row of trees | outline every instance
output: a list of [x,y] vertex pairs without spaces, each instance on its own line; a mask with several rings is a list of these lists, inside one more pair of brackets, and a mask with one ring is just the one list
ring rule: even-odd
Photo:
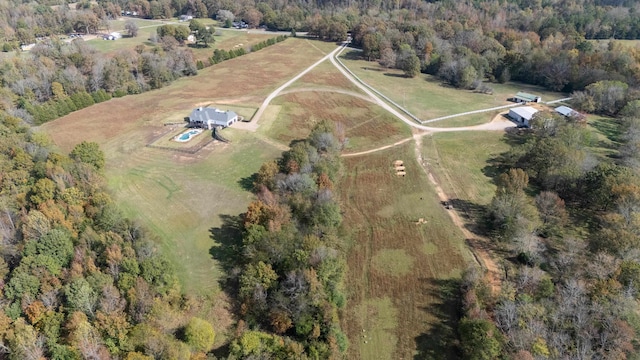
[[168,261],[158,253],[152,236],[136,223],[123,217],[105,189],[105,180],[101,174],[105,163],[104,156],[96,143],[83,142],[75,147],[69,157],[52,151],[44,134],[33,132],[19,119],[2,112],[0,116],[0,192],[0,237],[2,244],[0,255],[0,350],[4,358],[25,360],[50,359],[184,359],[203,358],[213,345],[215,333],[210,322],[192,316],[189,312],[197,308],[197,302],[182,296],[176,277]]
[[[213,55],[210,59],[211,64],[216,64],[226,60],[232,59],[236,57],[244,55],[248,53],[244,48],[239,48],[226,51],[223,49],[215,49]],[[250,52],[254,52],[283,41],[288,37],[285,35],[279,35],[281,36],[274,37],[254,45],[251,47]]]
[[252,357],[257,358],[340,358],[347,346],[347,339],[340,329],[338,311],[346,305],[342,279],[345,271],[345,245],[338,235],[338,227],[341,222],[340,209],[333,192],[334,184],[339,175],[341,165],[339,156],[341,145],[334,135],[332,124],[322,122],[312,131],[308,139],[298,142],[278,161],[267,162],[261,168],[254,183],[257,199],[251,203],[243,217],[244,236],[235,266],[242,269],[233,280],[239,303],[238,339],[231,344],[231,354],[240,358]]

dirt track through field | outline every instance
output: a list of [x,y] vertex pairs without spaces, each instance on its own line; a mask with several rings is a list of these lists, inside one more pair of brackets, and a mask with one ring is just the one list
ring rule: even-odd
[[[487,239],[481,239],[466,228],[464,221],[458,215],[457,209],[448,209],[448,213],[452,221],[462,232],[471,250],[478,265],[487,269],[487,275],[493,294],[497,295],[500,290],[500,274],[499,267],[493,259],[488,250],[482,243],[486,243]],[[415,141],[415,154],[418,162],[434,187],[441,202],[451,203],[451,199],[445,192],[430,170],[422,155],[422,141],[424,134],[417,133],[412,137]],[[449,176],[445,171],[445,177]]]

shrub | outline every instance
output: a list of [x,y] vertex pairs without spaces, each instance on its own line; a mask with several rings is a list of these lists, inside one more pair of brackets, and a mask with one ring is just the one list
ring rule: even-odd
[[185,329],[185,342],[197,351],[207,352],[212,349],[215,339],[215,333],[212,325],[208,322],[200,318],[194,317],[189,322]]

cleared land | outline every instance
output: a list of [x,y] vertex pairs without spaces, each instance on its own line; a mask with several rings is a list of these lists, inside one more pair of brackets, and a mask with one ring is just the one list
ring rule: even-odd
[[[117,199],[129,215],[140,220],[159,236],[159,245],[176,267],[185,290],[192,293],[216,291],[220,274],[217,263],[208,252],[218,243],[211,239],[209,230],[222,224],[221,215],[237,215],[245,210],[252,195],[245,188],[247,179],[258,170],[262,163],[277,156],[282,151],[248,132],[225,130],[225,135],[233,141],[232,145],[212,145],[194,155],[190,155],[145,147],[149,143],[170,130],[162,123],[182,120],[196,106],[210,103],[257,107],[267,93],[325,55],[304,40],[291,39],[263,50],[259,54],[251,54],[222,63],[204,70],[197,77],[181,79],[162,89],[138,95],[114,99],[76,112],[42,126],[60,148],[67,152],[82,140],[97,141],[105,152],[107,160],[107,176]],[[227,86],[230,78],[243,86]]]
[[494,196],[496,187],[492,182],[496,169],[491,166],[491,160],[509,149],[509,145],[504,140],[504,131],[484,131],[480,132],[439,133],[423,137],[423,156],[435,174],[444,190],[452,199],[472,205],[486,206]]
[[[404,359],[415,358],[452,359],[458,358],[451,347],[454,340],[453,327],[455,323],[457,304],[453,290],[462,271],[470,261],[470,255],[465,245],[463,236],[451,222],[424,173],[415,159],[414,142],[409,142],[401,146],[361,157],[345,158],[346,175],[340,182],[341,195],[345,227],[354,244],[349,253],[347,287],[349,291],[348,305],[343,318],[343,324],[351,342],[348,358],[375,359]],[[391,163],[398,159],[404,160],[407,176],[396,177]],[[415,224],[422,217],[426,223]]]
[[[105,40],[99,37],[86,42],[101,52],[111,54],[124,49],[133,49],[138,45],[144,45],[151,46],[156,45],[150,42],[151,35],[156,33],[157,27],[168,24],[185,26],[189,27],[189,22],[179,22],[175,19],[171,20],[148,20],[132,18],[121,18],[121,19],[109,21],[109,32],[117,31],[122,33],[123,37],[115,41]],[[253,33],[245,31],[239,31],[223,29],[218,28],[214,37],[215,41],[209,48],[193,47],[191,48],[197,60],[204,60],[210,58],[215,48],[220,49],[229,50],[241,47],[248,49],[253,45],[263,41],[277,36],[277,34],[261,33]],[[139,27],[138,35],[135,37],[129,37],[126,35],[125,24],[127,20],[133,20]],[[206,25],[214,26],[216,22],[210,19],[196,19]]]
[[507,99],[519,91],[525,91],[539,94],[544,101],[558,99],[568,96],[564,94],[547,91],[540,87],[519,83],[511,82],[504,84],[487,84],[495,90],[492,95],[476,93],[470,90],[460,90],[444,84],[436,78],[430,75],[421,74],[413,78],[405,78],[401,70],[384,68],[375,62],[364,61],[359,58],[360,52],[350,50],[343,53],[340,58],[348,68],[365,82],[407,109],[419,118],[425,120],[463,112],[477,110],[510,104]]
[[[345,91],[345,90],[354,92],[365,95],[356,86],[346,78],[334,67],[330,61],[325,61],[312,70],[290,86],[287,90],[314,89],[336,90]],[[332,47],[325,53],[328,53],[336,48],[336,44],[329,43]],[[314,40],[313,44],[316,45],[321,44],[320,42]]]
[[345,130],[345,135],[349,140],[347,144],[347,151],[358,151],[393,143],[410,135],[409,127],[397,120],[390,114],[376,105],[357,97],[336,93],[307,91],[282,95],[274,100],[274,104],[282,107],[276,121],[269,130],[268,135],[278,141],[287,145],[293,140],[305,138],[316,123],[322,120],[330,120],[336,123],[341,123]]

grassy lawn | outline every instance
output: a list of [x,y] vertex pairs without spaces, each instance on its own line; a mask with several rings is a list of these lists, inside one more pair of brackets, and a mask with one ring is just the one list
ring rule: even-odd
[[503,141],[504,131],[482,131],[470,132],[438,133],[423,138],[423,151],[424,157],[437,176],[443,189],[451,198],[459,201],[482,206],[489,204],[495,193],[495,186],[492,182],[493,170],[490,166],[489,160],[508,150],[509,146]]
[[619,124],[620,120],[613,118],[600,115],[591,115],[587,115],[587,125],[594,131],[595,137],[593,146],[591,147],[591,151],[600,156],[606,157],[618,154],[618,149],[621,144],[621,128]]
[[[217,281],[223,276],[217,263],[210,254],[212,247],[219,246],[218,239],[211,237],[210,229],[221,227],[224,216],[236,216],[245,211],[253,195],[243,188],[241,180],[249,177],[258,170],[262,163],[279,155],[280,151],[257,139],[251,137],[249,133],[244,132],[234,138],[233,145],[211,144],[194,156],[185,155],[164,150],[141,148],[128,154],[117,154],[116,144],[109,143],[103,146],[110,156],[110,165],[107,172],[109,184],[119,204],[131,218],[140,220],[160,238],[159,247],[178,269],[179,278],[188,292],[199,294],[215,292],[218,287]],[[199,136],[209,136],[208,132]]]
[[[351,343],[347,357],[355,359],[395,359],[424,358],[455,359],[457,354],[452,350],[455,337],[456,305],[455,297],[449,297],[444,289],[456,280],[470,261],[470,255],[465,246],[463,235],[458,231],[441,205],[425,174],[415,160],[414,143],[410,142],[401,146],[359,157],[345,158],[346,174],[339,185],[344,215],[344,227],[354,244],[348,255],[347,288],[349,292],[348,306],[343,317],[343,324]],[[396,159],[404,160],[407,176],[397,178],[391,164]],[[426,222],[422,224],[415,224],[422,217]]]
[[480,125],[489,122],[501,111],[497,110],[495,111],[486,112],[456,117],[452,118],[433,122],[424,124],[427,126],[447,128],[448,127],[458,127]]
[[[194,155],[145,147],[149,143],[168,132],[164,122],[182,121],[194,107],[209,104],[232,105],[249,110],[258,106],[267,94],[323,56],[321,52],[302,39],[291,39],[260,51],[260,55],[250,54],[204,69],[197,77],[183,78],[164,88],[137,95],[114,99],[76,112],[41,127],[63,151],[68,151],[83,140],[98,142],[106,155],[109,186],[127,214],[140,221],[158,236],[158,246],[172,261],[177,270],[184,289],[190,293],[217,292],[220,275],[219,264],[208,251],[220,243],[210,237],[210,228],[220,227],[224,215],[234,216],[244,211],[253,195],[242,186],[248,177],[258,170],[263,162],[278,156],[282,152],[252,133],[233,129],[225,130],[225,137],[231,138],[232,144],[213,143]],[[232,87],[224,86],[231,75],[242,86]]]
[[331,92],[320,92],[312,91],[292,93],[278,97],[274,101],[274,105],[280,105],[281,109],[276,121],[267,132],[268,136],[286,145],[293,140],[305,138],[316,123],[322,120],[330,120],[336,123],[340,123],[344,127],[346,136],[349,140],[345,149],[349,152],[365,150],[393,143],[411,135],[409,127],[378,106],[357,97]]
[[419,118],[425,120],[458,113],[510,104],[507,99],[519,91],[525,91],[538,94],[542,97],[543,101],[547,101],[566,97],[566,94],[550,92],[536,86],[512,82],[504,84],[487,84],[495,90],[492,95],[476,93],[470,90],[460,90],[444,84],[434,76],[421,74],[413,78],[406,78],[400,70],[383,68],[376,63],[359,59],[359,51],[344,51],[340,58],[347,67],[365,82],[407,109]]

